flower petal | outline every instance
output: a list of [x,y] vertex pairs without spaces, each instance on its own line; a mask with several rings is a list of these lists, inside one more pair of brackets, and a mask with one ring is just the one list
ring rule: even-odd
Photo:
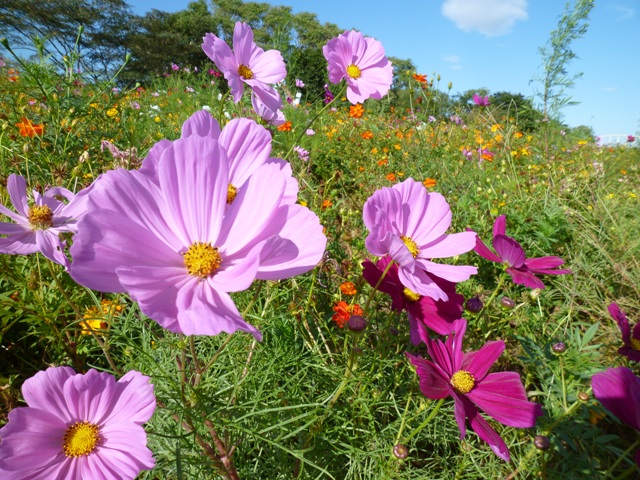
[[600,401],[603,406],[623,423],[639,431],[640,431],[640,379],[627,367],[619,367],[615,368],[610,368],[593,376],[592,381],[593,394]]
[[523,266],[525,261],[526,255],[520,244],[510,237],[502,235],[498,235],[493,237],[493,247],[496,252],[501,258],[503,263],[505,263],[510,267],[519,268]]
[[416,367],[416,371],[419,377],[421,391],[426,397],[434,399],[441,399],[451,395],[451,390],[449,386],[449,379],[446,373],[434,363],[406,352],[405,354],[412,364]]
[[504,341],[491,341],[484,344],[478,351],[470,352],[464,354],[464,359],[460,368],[470,372],[478,382],[482,380],[504,350],[505,346]]

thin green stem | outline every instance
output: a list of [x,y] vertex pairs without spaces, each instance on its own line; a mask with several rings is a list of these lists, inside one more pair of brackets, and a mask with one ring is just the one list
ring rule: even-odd
[[[637,449],[640,445],[640,438],[638,438],[623,454],[619,456],[615,462],[610,466],[604,474],[605,478],[611,477],[613,471],[629,454],[631,452]],[[633,469],[638,468],[634,463]],[[619,478],[625,478],[627,477],[620,476]],[[623,475],[624,475],[628,472],[624,472]]]
[[226,100],[230,93],[230,91],[227,91],[222,97],[220,101],[220,105],[218,117],[218,121],[220,125],[221,127],[222,125],[222,121],[224,106],[224,104]]
[[440,399],[430,414],[425,421],[412,431],[410,435],[404,438],[404,444],[408,442],[414,437],[423,429],[428,425],[438,412],[443,404],[445,399]]
[[370,304],[373,298],[386,275],[392,266],[395,262],[393,260],[388,263],[380,278],[374,287],[367,299],[365,305],[363,309],[363,315],[366,318]]

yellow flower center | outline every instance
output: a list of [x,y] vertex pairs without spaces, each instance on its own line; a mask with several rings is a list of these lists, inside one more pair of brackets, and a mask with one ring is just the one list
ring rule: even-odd
[[234,200],[236,198],[237,192],[237,188],[233,185],[229,183],[228,185],[227,200],[227,204],[231,204]]
[[633,338],[631,338],[630,341],[630,345],[632,349],[636,351],[640,351],[640,340]]
[[252,79],[253,77],[253,73],[249,67],[241,64],[238,69],[238,74],[245,79]]
[[67,457],[74,457],[85,456],[93,452],[100,439],[97,425],[86,422],[77,422],[67,428],[63,438],[63,451]]
[[361,77],[361,71],[359,67],[353,64],[352,64],[347,67],[346,71],[348,76],[354,79],[357,79]]
[[463,370],[458,370],[452,377],[450,381],[451,385],[458,391],[463,394],[466,394],[472,390],[475,385],[475,379],[471,373],[467,371]]
[[203,278],[204,278],[214,273],[219,267],[222,261],[219,253],[217,247],[212,247],[210,243],[195,242],[183,255],[185,265],[187,268],[189,274]]
[[416,302],[420,300],[421,296],[421,295],[407,288],[403,288],[403,295],[405,299],[411,302]]
[[46,205],[33,205],[29,210],[29,220],[30,224],[33,229],[45,229],[52,226],[53,211]]
[[401,235],[401,239],[407,247],[414,258],[416,258],[420,252],[420,250],[417,244],[410,237],[402,236]]

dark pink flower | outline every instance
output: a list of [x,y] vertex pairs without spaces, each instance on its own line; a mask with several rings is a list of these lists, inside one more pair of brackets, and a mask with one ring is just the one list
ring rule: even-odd
[[539,404],[528,401],[526,392],[518,374],[514,372],[486,373],[504,350],[504,341],[489,341],[479,350],[462,354],[462,344],[467,325],[465,318],[453,322],[453,330],[445,342],[430,339],[424,330],[420,331],[432,361],[410,354],[406,354],[415,367],[420,380],[421,391],[427,398],[442,399],[452,395],[454,399],[454,415],[461,433],[461,439],[465,437],[467,421],[481,439],[489,444],[496,455],[506,461],[510,461],[509,451],[505,443],[498,434],[480,414],[479,408],[498,422],[517,428],[529,428],[534,426],[538,416],[542,415],[542,409]]
[[477,236],[475,252],[484,258],[493,262],[502,263],[507,266],[506,271],[511,277],[514,283],[524,285],[529,288],[537,288],[544,289],[546,285],[534,274],[546,274],[559,275],[572,273],[571,269],[555,269],[565,263],[561,258],[554,256],[527,259],[524,251],[519,243],[512,238],[506,235],[506,215],[501,215],[496,220],[494,224],[492,245],[496,253],[492,252]]
[[[626,367],[618,367],[616,368],[610,368],[603,372],[596,374],[592,377],[592,386],[594,395],[608,411],[618,418],[622,423],[640,432],[640,379],[634,374],[632,370]],[[640,450],[637,450],[635,457],[636,462],[640,467]]]
[[483,106],[488,106],[490,103],[489,96],[482,97],[477,94],[473,94],[473,100],[476,105]]
[[323,48],[323,53],[328,63],[329,80],[335,84],[339,83],[344,79],[347,84],[347,99],[353,104],[361,103],[368,98],[379,99],[386,95],[392,83],[393,71],[392,64],[387,58],[381,43],[373,38],[366,38],[359,32],[353,30],[345,32],[337,37],[330,40]]
[[85,374],[78,374],[69,367],[51,367],[24,381],[22,392],[28,407],[15,408],[9,414],[7,424],[0,429],[0,477],[5,480],[94,479],[133,479],[143,470],[152,469],[156,463],[147,445],[147,436],[142,424],[148,421],[154,412],[156,401],[149,378],[136,371],[130,371],[118,381],[110,374],[91,369]]
[[[452,331],[454,321],[462,317],[464,297],[456,293],[456,284],[442,279],[434,275],[430,276],[436,283],[449,297],[448,301],[435,300],[428,296],[423,296],[412,291],[403,285],[399,278],[397,265],[392,265],[379,285],[377,289],[391,296],[393,309],[399,312],[403,310],[407,311],[409,320],[411,341],[415,346],[421,342],[417,323],[420,322],[433,330],[438,334],[447,335]],[[379,282],[383,272],[392,260],[387,256],[382,258],[375,264],[368,259],[363,262],[363,275],[370,285],[375,287]]]
[[640,362],[640,323],[636,324],[632,331],[628,320],[625,313],[619,307],[616,303],[611,303],[608,308],[608,310],[613,319],[616,321],[621,332],[624,345],[618,349],[618,353],[625,356],[633,361]]

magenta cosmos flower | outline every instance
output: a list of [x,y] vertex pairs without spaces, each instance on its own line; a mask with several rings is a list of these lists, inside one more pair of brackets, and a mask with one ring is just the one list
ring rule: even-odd
[[435,192],[429,193],[422,183],[410,178],[401,183],[377,190],[365,203],[363,211],[364,223],[370,232],[365,241],[366,248],[374,255],[382,257],[388,254],[399,266],[398,274],[401,284],[417,294],[429,296],[435,300],[448,300],[448,296],[429,274],[432,274],[450,282],[459,282],[467,279],[478,271],[475,266],[454,266],[430,261],[435,258],[446,258],[467,252],[474,248],[476,235],[473,231],[446,235],[451,222],[451,210],[443,196]]
[[[272,146],[271,142],[272,138],[270,133],[265,127],[258,125],[254,120],[243,118],[231,119],[222,130],[218,123],[208,111],[200,110],[189,117],[182,126],[182,139],[193,135],[217,140],[226,153],[229,167],[228,204],[232,202],[237,194],[253,173],[265,164],[272,164],[277,165],[285,176],[287,181],[283,202],[292,204],[297,201],[298,183],[292,175],[292,170],[290,164],[282,159],[270,157]],[[157,163],[162,154],[173,142],[167,140],[161,140],[152,147],[139,170],[154,177]]]
[[442,399],[452,395],[454,402],[454,415],[463,439],[466,435],[466,420],[480,438],[489,444],[496,455],[508,462],[510,458],[509,450],[499,435],[480,414],[478,407],[498,422],[517,428],[529,428],[534,426],[537,417],[543,414],[540,404],[528,401],[526,392],[518,374],[514,372],[487,373],[505,348],[504,341],[489,341],[479,350],[462,354],[462,344],[467,324],[465,318],[454,322],[452,332],[444,343],[439,340],[431,340],[423,329],[421,333],[426,344],[431,360],[405,353],[415,367],[420,380],[421,391],[427,398]]
[[[594,395],[606,409],[619,419],[624,424],[640,432],[640,379],[634,374],[632,370],[626,367],[618,367],[616,368],[610,368],[603,372],[596,374],[592,377],[592,386]],[[636,451],[635,460],[638,466],[640,466],[640,450]]]
[[[0,253],[26,255],[39,252],[52,261],[68,268],[69,262],[64,252],[64,244],[59,235],[68,232],[75,233],[78,219],[85,213],[85,192],[77,195],[62,187],[49,188],[43,195],[33,189],[33,202],[29,201],[26,188],[26,180],[21,176],[12,173],[8,178],[7,187],[11,201],[16,212],[10,210],[4,206],[0,204],[0,214],[5,215],[16,223],[0,222],[0,235],[7,235],[0,239]],[[68,203],[61,201],[59,197],[66,199]]]
[[136,371],[130,371],[117,382],[112,375],[91,369],[85,374],[77,374],[71,367],[52,367],[23,382],[22,393],[28,407],[15,408],[8,414],[8,423],[0,429],[0,475],[4,480],[97,479],[133,479],[143,470],[153,469],[155,462],[152,453],[146,446],[147,440],[142,424],[149,420],[156,408],[156,401],[149,378]]
[[323,53],[328,63],[329,80],[335,85],[344,79],[347,84],[347,99],[353,104],[361,103],[368,98],[381,99],[388,91],[392,83],[393,71],[392,64],[386,57],[381,43],[373,38],[366,38],[359,31],[348,31],[329,41],[323,48]]
[[621,332],[624,345],[618,349],[618,353],[625,356],[631,360],[638,362],[640,362],[640,323],[637,323],[631,331],[630,325],[625,313],[619,307],[616,303],[611,303],[608,308],[608,310],[613,319],[616,321]]
[[476,105],[483,106],[488,106],[490,103],[489,96],[487,96],[483,97],[477,94],[473,94],[473,100]]
[[277,164],[265,163],[254,172],[229,204],[229,164],[226,153],[218,142],[207,136],[192,135],[169,143],[155,163],[152,172],[119,170],[108,172],[97,179],[88,200],[88,210],[92,213],[81,220],[71,251],[73,259],[71,275],[79,284],[104,292],[127,292],[140,306],[143,313],[169,330],[186,334],[216,335],[222,332],[246,331],[261,339],[259,331],[242,319],[229,293],[247,289],[255,279],[277,280],[303,273],[313,268],[321,259],[326,243],[318,217],[303,206],[284,202],[288,178]]
[[230,90],[236,104],[240,101],[244,88],[244,84],[248,85],[263,104],[272,112],[279,110],[282,104],[279,94],[268,85],[282,81],[286,76],[286,67],[280,51],[274,50],[265,51],[254,43],[252,29],[245,23],[237,22],[234,29],[233,38],[233,52],[228,44],[214,34],[208,33],[203,37],[202,47],[205,53],[217,66],[229,83]]
[[368,259],[363,262],[363,276],[372,287],[378,286],[378,290],[392,296],[392,308],[400,313],[403,309],[407,311],[410,328],[410,337],[413,344],[418,345],[421,340],[418,329],[418,323],[425,325],[439,334],[446,335],[451,333],[453,326],[453,321],[462,317],[464,297],[456,292],[456,285],[433,275],[429,276],[448,296],[448,301],[435,300],[430,297],[418,294],[403,285],[399,278],[398,268],[395,264],[391,266],[380,283],[383,273],[391,261],[388,256],[381,259],[375,264]]
[[554,256],[527,259],[524,251],[518,242],[506,235],[506,215],[501,215],[495,220],[493,231],[493,247],[496,253],[493,253],[477,236],[477,242],[474,250],[479,255],[488,260],[506,265],[506,271],[511,277],[514,283],[524,285],[529,288],[537,288],[544,289],[546,285],[534,274],[546,274],[559,275],[572,273],[571,269],[555,269],[565,263],[561,258]]

